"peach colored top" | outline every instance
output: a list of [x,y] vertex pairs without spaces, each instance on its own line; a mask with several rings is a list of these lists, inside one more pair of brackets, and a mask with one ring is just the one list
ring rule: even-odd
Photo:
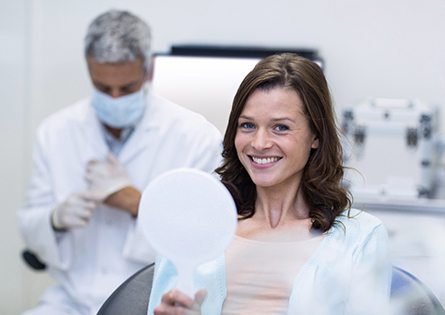
[[318,236],[310,239],[285,242],[271,242],[246,239],[236,235],[226,251],[227,296],[222,309],[222,315],[258,315],[265,314],[270,315],[287,314],[289,299],[294,281],[301,268],[318,246],[323,236]]

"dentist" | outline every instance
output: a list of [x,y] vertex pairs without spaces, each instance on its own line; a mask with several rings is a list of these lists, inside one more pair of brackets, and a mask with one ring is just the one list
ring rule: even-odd
[[27,247],[47,265],[47,271],[56,283],[43,294],[37,307],[24,313],[28,315],[80,315],[95,314],[114,289],[136,271],[154,261],[154,253],[138,229],[138,206],[142,189],[153,179],[165,171],[179,167],[191,167],[211,172],[219,164],[222,147],[220,132],[201,116],[155,95],[148,87],[152,74],[151,39],[150,28],[145,22],[129,12],[112,10],[102,14],[92,21],[85,38],[85,56],[94,91],[92,97],[82,100],[51,115],[38,127],[33,154],[33,171],[24,207],[18,211],[19,226]]

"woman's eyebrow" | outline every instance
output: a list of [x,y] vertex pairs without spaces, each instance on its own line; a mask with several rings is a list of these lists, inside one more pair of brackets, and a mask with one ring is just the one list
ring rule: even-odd
[[251,120],[252,118],[252,117],[245,115],[241,115],[240,114],[239,119],[244,119]]
[[290,118],[286,117],[279,117],[275,118],[270,119],[275,122],[281,121],[285,121],[294,122],[294,120]]

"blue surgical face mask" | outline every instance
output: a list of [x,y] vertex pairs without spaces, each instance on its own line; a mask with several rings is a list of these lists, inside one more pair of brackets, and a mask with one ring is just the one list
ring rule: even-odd
[[137,124],[144,114],[145,106],[145,94],[143,88],[136,92],[116,98],[114,98],[104,93],[97,90],[94,91],[91,103],[99,120],[110,127],[119,128],[131,127]]

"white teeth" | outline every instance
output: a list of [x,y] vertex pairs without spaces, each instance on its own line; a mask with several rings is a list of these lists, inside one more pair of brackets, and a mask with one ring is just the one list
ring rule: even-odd
[[275,162],[279,160],[279,157],[268,157],[266,158],[252,157],[252,159],[255,163],[260,164],[266,164]]

